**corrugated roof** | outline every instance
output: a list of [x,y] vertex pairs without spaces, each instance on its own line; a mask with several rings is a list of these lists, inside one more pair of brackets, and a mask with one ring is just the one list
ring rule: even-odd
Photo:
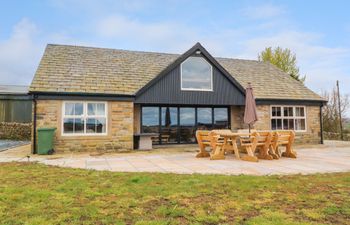
[[0,94],[4,94],[9,95],[14,94],[18,95],[19,94],[27,94],[29,89],[29,86],[13,85],[0,85]]
[[[117,94],[133,95],[141,88],[158,75],[163,70],[182,55],[174,54],[133,51],[98,48],[61,45],[50,45],[47,46],[29,90],[32,92],[67,92]],[[276,67],[268,63],[251,60],[247,60],[224,58],[214,58],[245,88],[249,81],[252,85],[256,99],[284,99],[307,100],[323,100],[321,97]]]

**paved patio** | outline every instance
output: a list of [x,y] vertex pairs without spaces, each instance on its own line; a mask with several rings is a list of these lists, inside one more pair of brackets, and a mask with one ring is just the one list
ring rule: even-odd
[[153,152],[120,153],[106,154],[99,156],[93,156],[86,153],[64,154],[60,154],[49,156],[30,155],[30,158],[25,157],[29,154],[30,145],[23,146],[0,153],[0,162],[17,161],[34,161],[48,165],[77,168],[125,172],[155,172],[170,173],[191,174],[195,173],[206,174],[218,174],[237,175],[241,174],[252,175],[294,174],[328,173],[331,172],[345,172],[350,171],[350,142],[336,142],[328,142],[324,145],[297,147],[298,159],[282,158],[279,160],[261,160],[257,163],[248,162],[235,159],[232,154],[228,154],[225,160],[217,160],[213,161],[208,158],[194,158],[195,154],[196,146],[187,147],[185,151],[169,151],[169,149],[159,149]]

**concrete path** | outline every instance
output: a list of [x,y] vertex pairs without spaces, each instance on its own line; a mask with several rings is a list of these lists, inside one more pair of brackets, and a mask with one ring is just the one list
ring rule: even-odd
[[101,156],[92,156],[88,154],[70,154],[47,156],[32,156],[28,159],[24,153],[28,147],[24,147],[0,153],[0,162],[17,161],[36,161],[44,164],[65,167],[124,172],[157,172],[168,173],[191,174],[195,173],[204,174],[218,174],[237,175],[241,174],[252,175],[295,174],[330,173],[331,172],[350,172],[350,143],[340,144],[332,142],[328,142],[326,146],[315,146],[297,149],[298,159],[282,158],[279,160],[261,160],[257,163],[238,160],[232,154],[228,154],[225,160],[209,160],[209,158],[195,158],[195,152],[173,152],[173,153],[157,151],[156,153],[133,153],[105,154]]

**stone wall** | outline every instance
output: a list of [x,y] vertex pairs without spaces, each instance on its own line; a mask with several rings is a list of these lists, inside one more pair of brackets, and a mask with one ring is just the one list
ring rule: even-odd
[[62,135],[62,106],[63,102],[59,100],[37,100],[37,128],[46,127],[56,127],[57,129],[55,133],[54,148],[55,152],[66,152],[79,151],[84,152],[99,151],[103,152],[110,151],[124,151],[133,149],[133,106],[133,102],[117,101],[108,101],[108,113],[107,118],[108,122],[107,129],[107,134],[98,136],[94,135],[88,136],[66,136]]
[[140,124],[141,113],[141,109],[140,105],[134,105],[134,130],[135,134],[138,133],[142,132],[141,131]]
[[[309,143],[316,144],[320,143],[320,110],[319,106],[306,106],[306,122],[307,130],[304,132],[296,132],[297,137],[296,138],[296,143],[304,143],[302,144]],[[252,126],[252,129],[263,130],[271,130],[270,109],[270,105],[257,105],[258,117],[259,120]],[[244,107],[232,106],[231,109],[231,130],[244,129],[248,129],[247,125],[243,123],[244,113]]]
[[243,123],[244,113],[244,106],[231,106],[231,116],[230,114],[231,122],[231,129],[234,130],[243,129],[244,125]]
[[6,122],[1,122],[0,125],[0,139],[22,140],[30,140],[31,138],[32,123],[24,123]]

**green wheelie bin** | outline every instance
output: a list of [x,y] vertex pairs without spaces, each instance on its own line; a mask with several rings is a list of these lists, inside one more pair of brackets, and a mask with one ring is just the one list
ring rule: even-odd
[[37,154],[41,155],[45,155],[52,154],[53,152],[53,143],[54,135],[56,128],[38,128],[37,131],[38,136],[37,139]]

